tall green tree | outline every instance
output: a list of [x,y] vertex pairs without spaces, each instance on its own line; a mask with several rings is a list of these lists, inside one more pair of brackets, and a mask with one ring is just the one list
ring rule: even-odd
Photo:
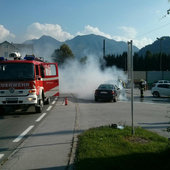
[[54,61],[55,62],[56,62],[60,65],[64,64],[65,61],[69,59],[74,59],[74,56],[71,49],[70,48],[67,44],[62,44],[59,49],[56,49],[52,55],[52,57]]
[[153,56],[151,52],[150,51],[146,51],[145,56],[145,71],[153,70],[152,69],[153,61],[152,63],[153,59]]

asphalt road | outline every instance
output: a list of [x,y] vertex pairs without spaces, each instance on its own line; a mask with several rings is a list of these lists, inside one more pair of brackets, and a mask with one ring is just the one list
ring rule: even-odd
[[[3,162],[8,158],[11,153],[15,152],[16,148],[30,135],[31,135],[32,130],[35,129],[38,125],[40,121],[40,119],[39,118],[43,115],[40,113],[35,113],[35,111],[33,107],[31,107],[26,110],[26,111],[23,112],[23,111],[19,109],[14,111],[11,111],[11,109],[5,109],[6,111],[5,113],[1,111],[0,114],[0,160],[1,164]],[[46,109],[49,109],[49,106],[47,105],[44,106],[44,111],[46,111],[46,115],[49,111]],[[25,133],[25,135],[22,134]],[[55,100],[54,98],[53,101]]]
[[[45,107],[42,114],[36,114],[26,113],[18,114],[18,113],[1,116],[0,123],[0,159],[1,163],[6,161],[0,169],[12,169],[16,170],[25,169],[54,169],[63,170],[71,167],[74,158],[75,146],[77,140],[76,135],[89,128],[113,124],[118,124],[124,126],[131,125],[131,113],[130,90],[126,90],[126,95],[122,99],[115,103],[101,102],[94,102],[94,100],[80,99],[77,98],[71,94],[62,94],[57,101]],[[170,124],[170,109],[169,98],[164,98],[154,99],[151,95],[149,91],[146,90],[144,99],[140,99],[138,90],[134,90],[134,125],[148,129],[168,138],[170,138],[170,133],[166,131]],[[18,142],[13,142],[17,137],[20,134],[29,128],[31,126],[26,138],[24,137]],[[64,100],[66,96],[68,99],[68,105],[64,105]],[[40,122],[35,121],[41,117]],[[47,114],[42,117],[42,116],[45,112]]]
[[[118,124],[124,126],[128,125],[130,126],[132,125],[131,106],[131,101],[130,97],[131,93],[130,89],[128,89],[125,96],[124,96],[120,98],[122,99],[115,103],[101,102],[97,102],[97,103],[92,100],[87,100],[79,99],[80,114],[79,118],[80,130],[83,130],[88,129],[92,127],[104,126],[105,125]],[[140,126],[147,129],[155,132],[159,134],[168,138],[170,138],[170,132],[167,132],[167,128],[170,127],[170,98],[155,98],[151,95],[150,91],[145,91],[144,94],[144,98],[140,99],[140,92],[137,88],[134,91],[134,100],[133,107],[134,107],[133,111],[134,125],[136,126]]]

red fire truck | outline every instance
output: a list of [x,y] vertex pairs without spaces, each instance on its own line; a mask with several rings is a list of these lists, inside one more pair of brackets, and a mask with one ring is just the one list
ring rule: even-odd
[[0,57],[0,108],[3,108],[8,106],[17,107],[23,106],[23,107],[32,105],[34,106],[37,113],[41,113],[44,104],[48,104],[50,101],[50,97],[53,96],[59,96],[59,84],[58,71],[58,67],[57,63],[48,63],[35,57],[34,55],[26,55],[24,59],[16,58],[12,60],[7,60],[2,57]]

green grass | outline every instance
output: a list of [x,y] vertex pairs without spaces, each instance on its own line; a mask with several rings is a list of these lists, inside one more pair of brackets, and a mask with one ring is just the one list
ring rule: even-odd
[[166,170],[164,169],[170,170],[170,144],[168,143],[168,139],[160,136],[155,133],[145,130],[141,128],[135,128],[135,135],[131,135],[131,127],[126,127],[122,130],[118,129],[114,129],[110,127],[100,127],[98,128],[90,129],[79,135],[78,139],[78,143],[76,155],[75,166],[76,170],[125,170],[123,169],[130,170],[152,170],[150,169],[157,170]]

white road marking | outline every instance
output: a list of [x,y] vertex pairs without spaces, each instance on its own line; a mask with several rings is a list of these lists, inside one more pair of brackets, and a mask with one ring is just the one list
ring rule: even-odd
[[51,110],[52,106],[49,106],[47,109],[47,111]]
[[35,121],[38,122],[48,113],[44,113]]
[[56,103],[55,99],[52,103],[54,105]]
[[33,125],[31,126],[30,126],[22,133],[14,140],[12,141],[15,142],[19,142],[31,129],[35,126]]
[[63,100],[62,105],[65,105],[65,100]]
[[4,155],[5,154],[0,154],[0,160]]

